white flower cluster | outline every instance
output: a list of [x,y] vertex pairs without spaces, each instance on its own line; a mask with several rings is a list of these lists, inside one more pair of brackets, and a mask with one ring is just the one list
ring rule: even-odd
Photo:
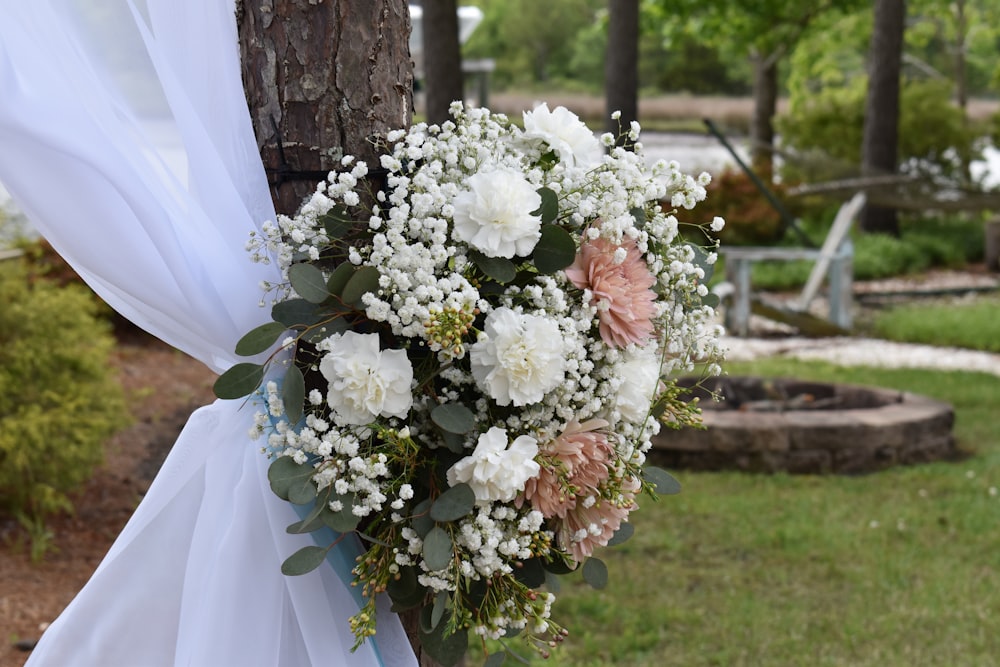
[[[455,105],[453,122],[388,133],[378,183],[371,185],[368,165],[351,157],[318,188],[299,213],[266,227],[247,246],[256,261],[276,260],[290,282],[276,286],[278,301],[297,299],[316,304],[316,318],[296,328],[294,372],[306,374],[302,422],[289,425],[279,383],[268,384],[257,432],[269,429],[269,449],[312,469],[312,480],[331,511],[369,518],[374,543],[356,573],[374,591],[404,568],[413,568],[424,590],[452,595],[451,606],[479,634],[498,637],[512,629],[546,633],[552,595],[528,595],[513,581],[519,564],[532,559],[575,565],[608,540],[635,505],[645,454],[660,427],[653,412],[672,374],[691,370],[698,361],[715,364],[721,354],[711,306],[704,305],[706,273],[697,251],[680,240],[677,210],[691,208],[705,197],[708,177],[684,175],[675,163],[646,164],[641,152],[615,147],[615,136],[597,137],[567,109],[542,106],[525,114],[523,131],[501,115]],[[474,499],[459,519],[433,522],[448,535],[428,538],[428,509],[445,491],[467,485]],[[510,595],[483,613],[462,580],[487,581]],[[375,275],[357,300],[342,299],[345,281]],[[291,272],[300,263],[315,267],[312,282],[296,284]],[[626,132],[641,150],[637,124]],[[440,559],[441,544],[452,550],[451,558]]]

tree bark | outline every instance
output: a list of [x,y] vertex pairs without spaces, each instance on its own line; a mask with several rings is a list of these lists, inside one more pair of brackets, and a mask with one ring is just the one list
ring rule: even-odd
[[[905,22],[905,0],[874,0],[874,25],[869,54],[869,79],[863,131],[862,175],[881,175],[896,173],[898,157],[898,128],[900,104],[900,80]],[[859,223],[862,231],[884,233],[898,236],[899,228],[896,209],[868,205],[861,213]]]
[[278,213],[293,214],[327,172],[335,168],[345,153],[371,162],[375,151],[367,139],[390,129],[407,127],[412,113],[412,68],[408,46],[410,26],[408,7],[403,0],[327,0],[307,3],[294,0],[250,0],[237,3],[244,85],[260,152],[272,186],[272,195]]
[[[609,18],[607,49],[605,64],[605,91],[608,116],[607,123],[607,130],[617,135],[619,125],[627,130],[632,121],[638,120],[638,53],[639,31],[639,0],[608,0]],[[611,120],[610,115],[615,111],[621,111],[620,121]],[[619,137],[619,143],[627,143],[627,137]]]
[[778,89],[778,57],[755,52],[750,55],[753,69],[753,106],[750,132],[752,165],[765,179],[769,179],[773,170],[773,148],[775,135],[773,121],[777,111]]
[[427,123],[440,124],[450,118],[449,107],[453,101],[462,100],[464,95],[457,7],[457,0],[423,0],[422,5],[423,12],[422,27],[424,62],[424,83]]

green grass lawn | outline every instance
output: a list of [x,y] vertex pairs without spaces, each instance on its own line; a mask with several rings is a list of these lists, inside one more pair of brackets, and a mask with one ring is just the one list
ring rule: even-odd
[[684,487],[682,494],[649,501],[633,516],[637,534],[628,543],[601,553],[611,572],[609,587],[596,592],[575,575],[565,577],[553,615],[573,633],[548,661],[533,657],[532,664],[584,667],[611,665],[645,666],[760,665],[978,666],[1000,664],[1000,426],[993,416],[1000,393],[1000,378],[973,373],[847,368],[804,362],[766,360],[749,364],[729,364],[729,373],[785,376],[896,387],[952,402],[957,412],[956,436],[971,457],[958,463],[940,463],[895,469],[862,477],[834,477],[676,472]]
[[894,340],[968,348],[1000,353],[1000,296],[992,294],[963,300],[943,300],[931,303],[916,303],[894,307],[879,314],[874,321],[874,333],[880,337]]

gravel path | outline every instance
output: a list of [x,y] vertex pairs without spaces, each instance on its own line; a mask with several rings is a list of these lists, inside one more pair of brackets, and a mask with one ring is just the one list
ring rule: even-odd
[[921,368],[939,370],[958,370],[988,373],[1000,377],[1000,355],[971,350],[892,342],[878,339],[845,337],[818,339],[794,337],[776,339],[742,338],[727,336],[723,344],[728,348],[727,359],[731,361],[746,361],[761,357],[779,356],[805,360],[819,360],[846,366],[865,366],[895,368]]

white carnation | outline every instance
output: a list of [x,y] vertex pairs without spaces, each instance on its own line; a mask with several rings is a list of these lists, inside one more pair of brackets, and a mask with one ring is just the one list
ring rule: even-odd
[[534,187],[519,173],[509,170],[497,170],[490,172],[480,172],[469,177],[466,182],[469,189],[458,194],[454,200],[454,234],[461,241],[467,243],[487,256],[509,258],[530,255],[540,237],[541,218],[531,214],[541,206],[541,198]]
[[651,402],[658,390],[661,379],[661,365],[658,351],[655,345],[650,345],[629,356],[620,366],[617,374],[623,381],[617,395],[616,406],[622,417],[635,423],[642,423],[649,413]]
[[493,502],[510,502],[523,490],[526,481],[537,476],[540,470],[539,464],[533,460],[538,453],[537,441],[532,437],[523,435],[518,437],[508,446],[508,438],[506,429],[492,427],[484,434],[480,435],[474,452],[456,463],[446,472],[449,485],[454,486],[460,483],[468,483],[475,493],[477,504],[484,505]]
[[525,137],[543,140],[559,157],[562,162],[572,166],[588,167],[599,161],[601,153],[600,143],[591,130],[573,113],[564,107],[560,106],[551,111],[544,102],[532,111],[523,113]]
[[470,349],[471,371],[478,386],[485,391],[501,406],[513,405],[518,406],[539,402],[545,394],[560,384],[564,378],[565,359],[562,352],[561,333],[556,322],[546,317],[518,313],[503,306],[491,312],[484,323],[484,332]]
[[331,336],[325,346],[330,350],[320,361],[320,371],[328,382],[328,403],[342,422],[349,424],[368,424],[379,416],[406,417],[412,402],[411,386],[413,378],[412,366],[404,350],[390,350],[380,351],[378,334],[361,334],[349,331]]

